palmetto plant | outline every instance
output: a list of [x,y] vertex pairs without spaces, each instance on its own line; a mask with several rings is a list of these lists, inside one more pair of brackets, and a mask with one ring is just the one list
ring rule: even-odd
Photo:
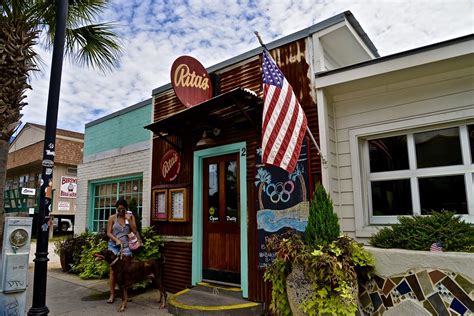
[[[26,104],[24,91],[31,88],[28,82],[29,77],[37,68],[38,58],[35,48],[39,43],[50,49],[53,43],[56,20],[56,2],[52,0],[0,0],[0,237],[3,226],[3,196],[6,173],[6,164],[10,137],[21,116],[20,111]],[[94,23],[107,6],[108,0],[76,0],[70,2],[66,24],[66,40],[65,55],[71,60],[83,66],[92,67],[105,71],[115,68],[118,64],[121,53],[121,48],[117,36],[113,31],[113,25],[109,23]]]
[[307,198],[306,188],[304,176],[303,177],[304,171],[304,167],[302,167],[298,164],[297,163],[295,170],[291,173],[289,175],[289,179],[293,181],[294,183],[298,179],[301,185],[302,193],[301,191],[302,197],[302,201],[306,202]]

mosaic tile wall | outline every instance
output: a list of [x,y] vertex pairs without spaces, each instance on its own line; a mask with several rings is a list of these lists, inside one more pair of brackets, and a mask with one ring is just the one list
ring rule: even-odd
[[406,300],[414,300],[424,307],[424,309],[433,315],[445,316],[464,315],[474,316],[474,284],[469,280],[461,275],[456,273],[431,269],[410,271],[404,274],[392,276],[389,278],[384,278],[376,276],[366,285],[359,285],[359,304],[361,315],[378,316]]

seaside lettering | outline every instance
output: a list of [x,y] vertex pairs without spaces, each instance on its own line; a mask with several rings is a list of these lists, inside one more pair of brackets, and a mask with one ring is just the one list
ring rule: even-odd
[[172,168],[176,163],[178,159],[178,157],[176,153],[174,153],[172,157],[163,163],[162,172],[163,178],[166,178],[167,175]]
[[174,82],[177,87],[182,86],[180,87],[185,87],[198,88],[204,90],[209,89],[209,79],[205,77],[205,75],[201,76],[196,74],[194,70],[191,74],[188,65],[184,64],[180,64],[176,69],[174,76]]

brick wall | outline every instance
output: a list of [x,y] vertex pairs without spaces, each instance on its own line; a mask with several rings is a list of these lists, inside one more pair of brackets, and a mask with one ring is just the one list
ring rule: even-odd
[[[57,138],[56,141],[56,150],[55,163],[70,165],[77,165],[81,162],[82,158],[83,143]],[[43,142],[39,142],[8,154],[7,170],[38,161],[42,161],[43,157]]]
[[26,147],[8,154],[7,166],[7,170],[28,164],[37,161],[41,161],[42,159],[43,141]]
[[78,166],[78,186],[77,207],[75,219],[75,233],[79,233],[84,232],[87,226],[89,211],[89,198],[88,193],[90,181],[99,180],[110,179],[129,176],[139,174],[143,174],[143,189],[142,187],[143,196],[142,223],[143,227],[149,226],[150,222],[150,175],[149,171],[150,167],[150,149],[146,148],[135,152],[103,159],[87,162]]
[[80,142],[76,142],[59,138],[56,141],[56,153],[55,162],[63,164],[73,165],[77,165],[81,163],[83,155],[82,151],[85,143]]

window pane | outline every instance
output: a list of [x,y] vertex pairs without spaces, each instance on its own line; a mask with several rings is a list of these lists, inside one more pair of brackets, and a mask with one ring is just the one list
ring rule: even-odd
[[474,125],[468,125],[468,133],[470,145],[471,160],[471,164],[474,164]]
[[412,206],[410,180],[408,179],[402,179],[404,180],[376,181],[371,183],[372,193],[372,212],[374,216],[403,215],[412,215]]
[[418,168],[432,167],[454,165],[462,164],[462,160],[461,147],[459,133],[459,127],[420,133],[414,133],[417,161]]
[[432,210],[438,211],[443,209],[456,212],[458,214],[467,214],[466,192],[465,187],[464,178],[463,174],[458,176],[448,176],[440,177],[418,178],[419,184],[421,211],[422,215],[430,214]]
[[218,164],[214,163],[213,164],[209,164],[208,173],[209,184],[208,187],[208,220],[211,222],[215,222],[219,220],[219,183]]
[[226,173],[225,180],[225,190],[226,208],[225,212],[226,217],[225,220],[229,222],[237,222],[238,214],[238,202],[237,179],[237,161],[225,161],[225,169]]
[[399,136],[371,140],[369,142],[370,172],[376,172],[409,169],[407,139],[405,135]]

